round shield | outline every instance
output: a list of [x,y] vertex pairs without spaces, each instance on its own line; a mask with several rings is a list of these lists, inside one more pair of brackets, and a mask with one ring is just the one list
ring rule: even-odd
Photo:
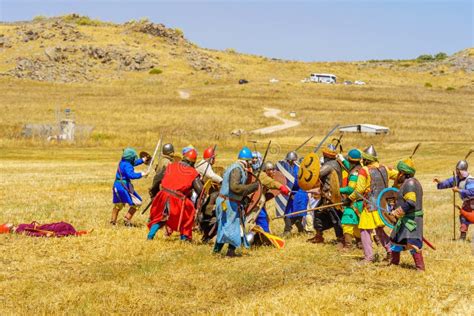
[[396,221],[395,217],[391,213],[391,211],[394,210],[398,195],[398,189],[393,187],[386,188],[381,191],[377,199],[377,209],[380,216],[383,222],[388,228],[393,229],[394,225],[395,225]]
[[247,182],[248,184],[256,182],[258,182],[258,187],[256,191],[250,196],[250,201],[247,206],[245,210],[246,217],[249,213],[251,213],[252,212],[259,202],[260,199],[263,193],[263,188],[260,182],[256,177],[254,174],[249,173],[248,179]]
[[147,158],[147,162],[144,163],[147,165],[148,165],[152,162],[151,161],[152,158],[150,154],[144,151],[140,152],[139,155],[140,159]]
[[[287,181],[284,175],[280,171],[276,170],[275,171],[272,178],[277,181],[284,185],[287,185]],[[279,195],[280,193],[279,189],[271,189],[270,191],[269,189],[265,195],[266,202],[267,201],[268,201]]]
[[318,185],[319,179],[320,163],[318,155],[315,153],[310,153],[305,156],[301,163],[298,173],[298,183],[299,187],[306,191],[310,190],[314,188]]

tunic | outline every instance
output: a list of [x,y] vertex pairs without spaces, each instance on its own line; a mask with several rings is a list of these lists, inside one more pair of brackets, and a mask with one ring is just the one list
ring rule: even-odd
[[245,221],[241,203],[243,198],[253,192],[257,189],[257,183],[249,184],[245,184],[247,180],[247,172],[238,161],[229,167],[224,173],[221,187],[218,198],[216,200],[216,213],[218,228],[216,242],[222,244],[227,243],[232,245],[237,248],[241,246],[243,240],[245,248],[249,247],[247,239],[243,238],[244,230],[243,226]]
[[360,216],[359,225],[360,229],[368,230],[380,227],[385,227],[376,209],[376,200],[379,194],[383,189],[388,187],[388,183],[389,179],[394,180],[398,177],[398,171],[385,166],[381,166],[377,161],[367,166],[365,166],[359,169],[359,171],[356,186],[354,190],[348,197],[353,201],[360,200],[362,196],[370,201],[370,204],[364,203],[363,209]]
[[122,159],[119,164],[118,168],[116,172],[115,180],[113,186],[113,203],[116,204],[120,203],[132,205],[136,205],[135,204],[132,199],[132,193],[140,202],[142,199],[134,189],[131,180],[139,179],[142,178],[142,174],[134,171],[134,166],[137,166],[143,163],[142,159],[136,159],[133,165],[129,160]]
[[414,245],[421,249],[423,242],[422,243],[423,233],[423,206],[422,202],[423,196],[423,191],[421,185],[417,179],[411,178],[405,180],[398,193],[396,208],[401,207],[406,214],[398,220],[391,234],[390,238],[393,244],[404,245],[404,246],[408,244]]
[[199,175],[194,168],[181,162],[172,162],[166,169],[165,175],[161,183],[162,189],[153,200],[150,213],[150,219],[148,225],[149,229],[154,224],[164,221],[166,221],[166,226],[172,231],[179,231],[181,234],[191,238],[194,221],[195,211],[194,205],[190,198],[193,186],[193,182]]

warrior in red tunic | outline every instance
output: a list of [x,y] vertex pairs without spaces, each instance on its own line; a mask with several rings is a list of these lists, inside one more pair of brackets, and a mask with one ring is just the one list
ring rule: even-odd
[[153,239],[158,229],[166,225],[168,232],[179,231],[182,240],[191,241],[195,214],[195,208],[193,203],[190,198],[193,190],[199,195],[202,189],[202,183],[200,179],[199,174],[193,167],[197,157],[197,153],[195,149],[191,149],[185,153],[182,161],[169,164],[166,169],[165,174],[161,183],[161,189],[154,199],[151,208],[148,226],[150,230],[148,235],[148,239]]

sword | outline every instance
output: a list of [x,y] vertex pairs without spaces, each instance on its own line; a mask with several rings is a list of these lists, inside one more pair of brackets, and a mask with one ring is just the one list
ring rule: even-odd
[[[368,204],[372,206],[372,207],[376,207],[378,210],[378,207],[371,202],[358,192],[356,191],[354,191],[359,197],[360,198]],[[422,240],[425,244],[431,248],[431,249],[436,250],[436,249],[431,242],[429,242],[426,238],[422,236]]]
[[[148,173],[153,164],[155,156],[156,156],[158,150],[161,146],[162,142],[162,136],[160,136],[160,138],[155,149],[151,162],[147,171]],[[147,205],[141,213],[143,215],[148,209],[151,205],[153,201],[153,199],[150,199],[149,203]],[[157,163],[159,163],[161,158],[162,150],[159,150],[158,155]]]
[[329,136],[331,136],[339,126],[339,124],[336,124],[334,127],[322,140],[314,150],[313,152],[316,153],[320,148]]
[[336,206],[342,205],[342,202],[338,202],[340,203],[328,204],[330,205],[325,205],[318,207],[295,212],[288,214],[275,217],[271,220],[278,219],[290,216],[301,214],[313,211],[324,209]]
[[[149,173],[154,161],[156,155],[158,150],[161,146],[162,140],[162,136],[161,136],[156,146],[150,163],[147,170],[147,173]],[[160,153],[161,155],[161,150]]]
[[149,202],[143,211],[141,212],[142,216],[148,209],[151,205],[153,201],[151,198]]
[[268,144],[263,158],[262,161],[261,165],[258,171],[257,176],[256,175],[257,181],[258,181],[260,174],[263,168],[263,166],[267,157],[269,149],[271,145],[271,139]]

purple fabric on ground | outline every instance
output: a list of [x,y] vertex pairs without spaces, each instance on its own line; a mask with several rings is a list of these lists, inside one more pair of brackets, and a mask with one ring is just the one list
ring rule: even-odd
[[48,236],[48,232],[52,232],[52,236],[58,237],[71,236],[75,236],[76,232],[75,228],[70,224],[65,222],[61,222],[42,225],[36,222],[32,222],[31,224],[19,224],[15,232],[20,234],[23,233],[29,236],[40,237]]

